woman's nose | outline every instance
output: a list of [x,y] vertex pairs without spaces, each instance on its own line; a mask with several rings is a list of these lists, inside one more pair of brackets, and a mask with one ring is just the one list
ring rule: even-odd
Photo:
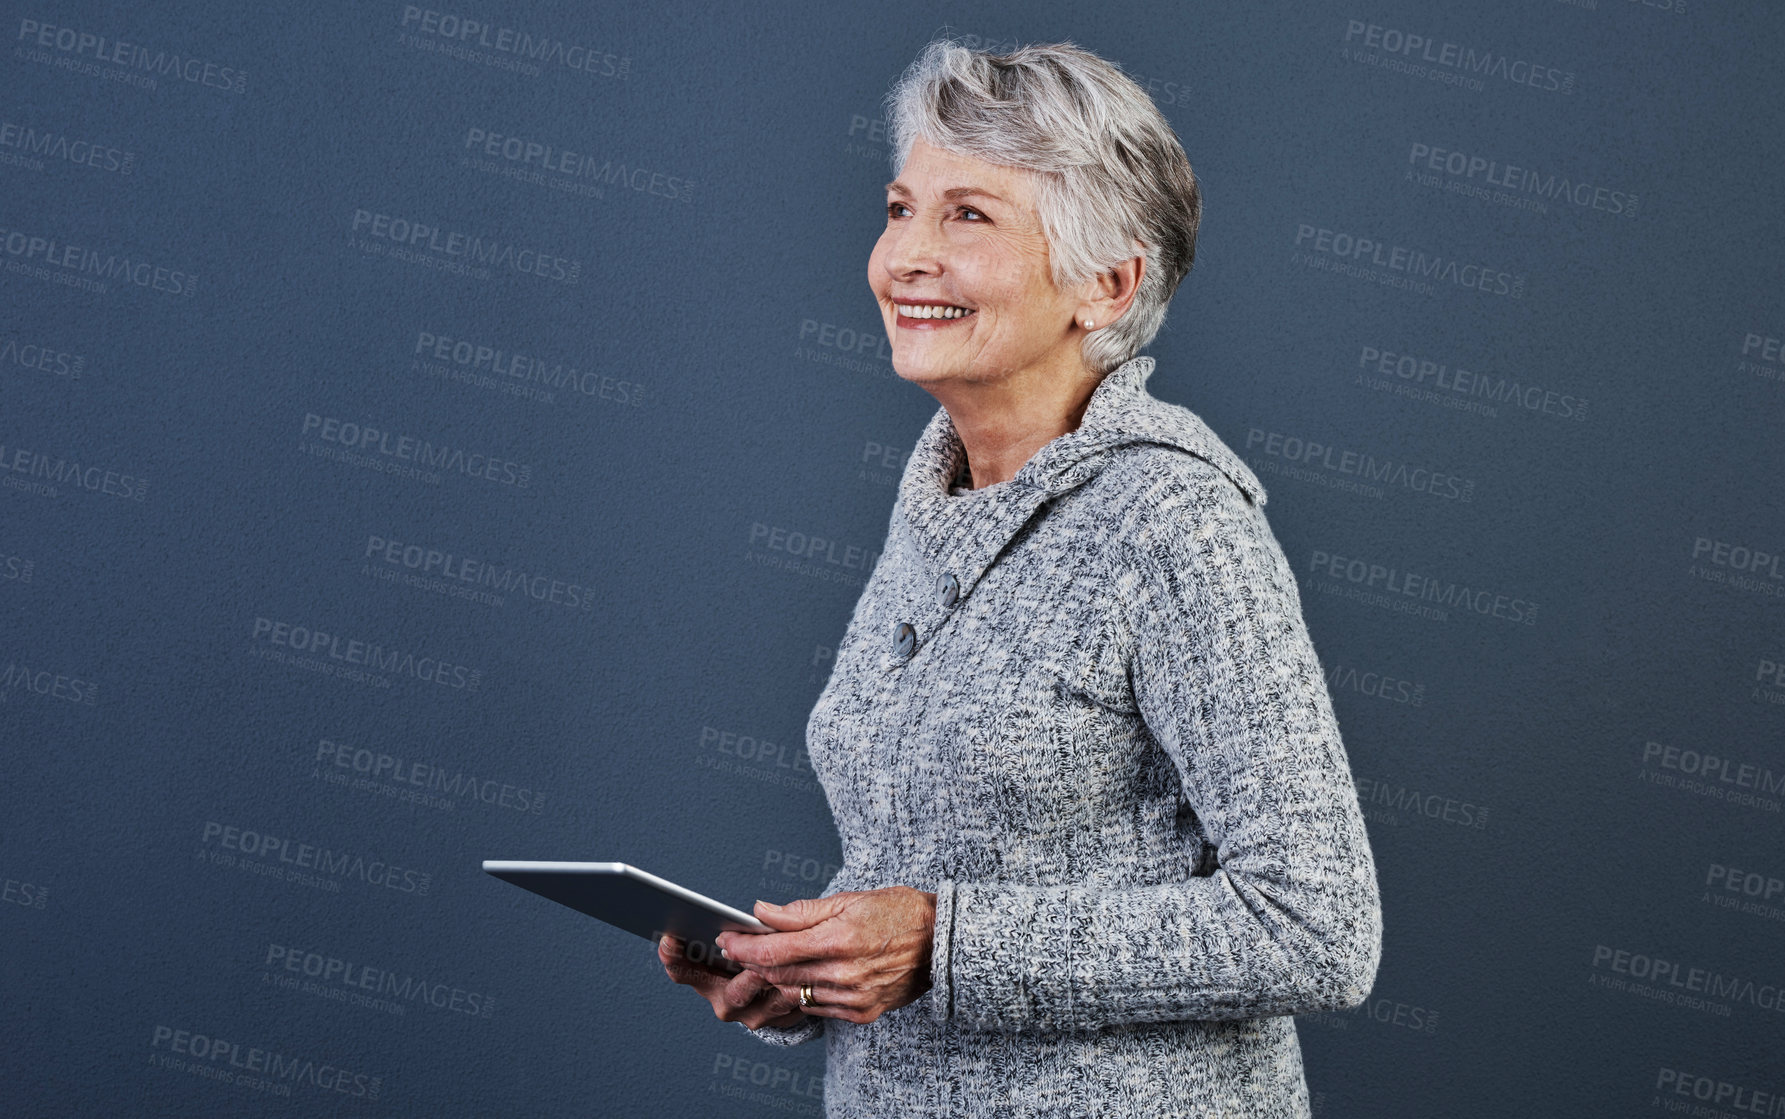
[[946,253],[941,231],[933,224],[915,218],[889,232],[891,240],[885,258],[885,266],[890,275],[899,278],[920,274],[934,274],[940,271]]

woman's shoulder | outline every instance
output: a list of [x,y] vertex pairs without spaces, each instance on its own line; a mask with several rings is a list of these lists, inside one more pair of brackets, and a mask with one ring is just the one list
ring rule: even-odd
[[1211,468],[1244,495],[1248,502],[1262,506],[1268,500],[1264,485],[1243,459],[1212,427],[1190,408],[1155,397],[1143,387],[1138,387],[1099,417],[1107,430],[1105,438],[1117,455],[1111,465],[1140,471],[1143,476],[1153,473],[1206,476]]
[[1256,531],[1264,522],[1262,490],[1237,456],[1204,455],[1165,443],[1137,443],[1120,449],[1097,478],[1097,503],[1104,511],[1112,542],[1125,543],[1144,552],[1161,548],[1175,550],[1209,535]]
[[1190,609],[1202,623],[1219,631],[1240,616],[1279,618],[1299,610],[1299,595],[1291,566],[1262,509],[1240,482],[1215,462],[1170,447],[1138,449],[1106,474],[1109,497],[1126,507],[1118,529],[1103,543],[1103,568],[1111,584],[1122,589],[1112,603],[1132,633],[1159,633],[1159,625],[1180,626],[1183,616],[1173,611]]

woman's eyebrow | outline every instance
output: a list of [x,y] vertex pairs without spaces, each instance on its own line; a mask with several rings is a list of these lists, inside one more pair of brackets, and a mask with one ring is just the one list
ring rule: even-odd
[[[1003,197],[982,188],[969,186],[961,186],[948,189],[942,192],[942,197],[949,199],[975,195],[1007,203]],[[886,192],[911,197],[911,191],[898,181],[886,184]]]

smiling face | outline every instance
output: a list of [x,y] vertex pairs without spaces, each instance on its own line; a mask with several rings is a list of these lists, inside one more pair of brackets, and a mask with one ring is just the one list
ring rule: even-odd
[[941,150],[917,139],[897,180],[887,188],[887,222],[869,260],[869,279],[891,341],[893,367],[902,378],[928,386],[945,381],[998,381],[1084,367],[1074,315],[1081,305],[1078,293],[1060,290],[1051,278],[1048,246],[1036,207],[1033,173]]

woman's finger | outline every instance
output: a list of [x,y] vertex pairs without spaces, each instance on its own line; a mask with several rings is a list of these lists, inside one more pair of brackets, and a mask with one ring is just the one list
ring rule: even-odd
[[735,966],[727,963],[703,945],[698,946],[666,934],[663,940],[668,942],[667,947],[660,942],[660,956],[664,947],[679,961],[690,967],[701,969],[725,979],[729,979],[736,974]]
[[801,985],[787,986],[779,985],[775,988],[793,1005],[809,1012],[826,1007],[848,1009],[860,1009],[872,1002],[873,997],[869,992],[849,987],[829,987],[815,983],[810,985],[815,1006],[805,1007],[800,1004]]
[[726,1021],[739,1021],[753,1029],[782,1019],[787,1026],[797,1022],[798,992],[790,994],[748,971],[719,973],[700,963],[689,963],[686,958],[684,941],[666,935],[658,940],[659,957],[673,981],[692,987],[709,1002],[717,1017]]
[[815,1005],[800,1008],[803,1013],[810,1016],[837,1018],[858,1023],[870,1022],[881,1013],[880,1008],[858,993],[841,990],[829,992],[814,988]]
[[833,918],[799,930],[772,933],[726,932],[715,938],[715,943],[728,959],[740,964],[754,963],[784,965],[804,961],[821,959],[844,953],[844,938],[848,932],[843,923]]
[[659,941],[659,957],[669,976],[676,983],[697,987],[704,995],[712,985],[728,982],[734,973],[717,971],[709,963],[691,958],[687,953],[685,942],[666,936]]
[[797,990],[800,984],[829,985],[840,987],[858,986],[862,970],[860,961],[852,958],[832,958],[779,966],[757,964],[744,964],[747,972],[758,975],[767,982],[783,988]]
[[778,988],[747,972],[742,972],[713,993],[712,997],[715,1013],[723,1020],[738,1021],[755,1028],[773,1019],[785,1017],[797,1005],[797,996],[790,999]]
[[743,1011],[759,1001],[766,992],[775,993],[775,988],[748,972],[744,972],[720,986],[719,995],[724,1004],[738,1011]]
[[[798,989],[786,987],[767,982],[759,977],[752,976],[758,987],[759,1002],[779,1016],[800,1009]],[[740,975],[740,979],[752,974],[746,971]]]

